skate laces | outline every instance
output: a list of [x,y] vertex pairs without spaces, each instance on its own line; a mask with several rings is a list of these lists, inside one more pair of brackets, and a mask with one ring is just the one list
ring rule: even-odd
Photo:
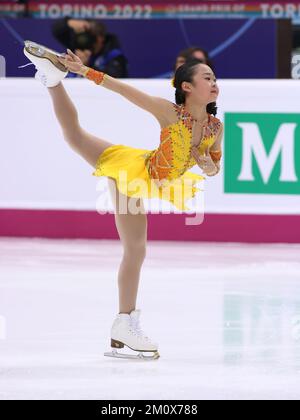
[[131,318],[131,325],[133,329],[133,333],[139,337],[146,339],[148,341],[150,341],[148,337],[146,336],[139,323],[139,320],[134,318]]
[[18,66],[18,68],[24,68],[31,65],[34,65],[34,63],[30,63],[32,62],[25,64],[26,65]]

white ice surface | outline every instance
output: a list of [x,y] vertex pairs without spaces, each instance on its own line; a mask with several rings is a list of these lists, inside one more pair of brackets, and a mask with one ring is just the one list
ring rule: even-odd
[[46,240],[10,239],[0,238],[0,320],[6,321],[6,339],[0,340],[0,399],[260,399],[300,399],[300,343],[297,339],[300,326],[300,245],[246,245],[236,244],[149,242],[147,257],[143,267],[137,307],[142,309],[142,326],[149,336],[159,343],[160,359],[154,362],[128,361],[105,358],[102,353],[109,349],[110,326],[117,311],[117,272],[122,253],[119,241]]

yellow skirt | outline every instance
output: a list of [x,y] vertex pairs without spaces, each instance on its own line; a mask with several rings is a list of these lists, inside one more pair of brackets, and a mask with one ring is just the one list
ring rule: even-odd
[[195,187],[196,183],[206,178],[188,171],[178,178],[171,181],[167,181],[160,183],[157,179],[156,181],[150,177],[146,164],[152,150],[135,148],[120,144],[109,146],[99,157],[93,175],[99,177],[103,176],[110,177],[116,180],[118,190],[123,194],[129,197],[144,198],[148,199],[157,198],[171,202],[178,210],[191,210],[187,207],[186,202],[195,196],[197,192],[202,190],[199,188]]

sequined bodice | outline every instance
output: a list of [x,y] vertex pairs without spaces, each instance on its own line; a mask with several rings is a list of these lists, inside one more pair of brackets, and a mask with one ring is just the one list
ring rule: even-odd
[[[184,108],[184,106],[173,104],[178,116],[177,122],[173,123],[161,130],[160,143],[159,147],[147,155],[146,162],[147,168],[151,177],[159,180],[164,179],[172,180],[179,177],[196,164],[195,158],[191,155],[193,131],[193,118]],[[197,148],[200,154],[203,155],[207,149],[211,147],[215,142],[216,134],[220,127],[220,120],[208,114],[209,120],[210,135],[204,136]]]

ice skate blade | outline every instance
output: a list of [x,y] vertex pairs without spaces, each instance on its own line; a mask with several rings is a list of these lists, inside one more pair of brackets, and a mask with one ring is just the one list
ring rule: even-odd
[[48,60],[57,68],[61,71],[64,72],[68,72],[68,69],[62,64],[61,64],[57,58],[58,57],[64,58],[66,56],[63,54],[61,54],[51,50],[49,48],[42,46],[44,45],[37,44],[31,41],[24,41],[25,46],[25,50],[30,54],[34,56],[39,58],[43,58]]
[[145,356],[141,351],[140,353],[136,355],[132,354],[125,354],[119,353],[115,350],[110,351],[112,352],[108,352],[104,353],[104,356],[109,357],[125,359],[132,360],[144,360],[148,361],[155,360],[159,359],[160,356],[158,352],[154,352],[154,354],[150,356]]

